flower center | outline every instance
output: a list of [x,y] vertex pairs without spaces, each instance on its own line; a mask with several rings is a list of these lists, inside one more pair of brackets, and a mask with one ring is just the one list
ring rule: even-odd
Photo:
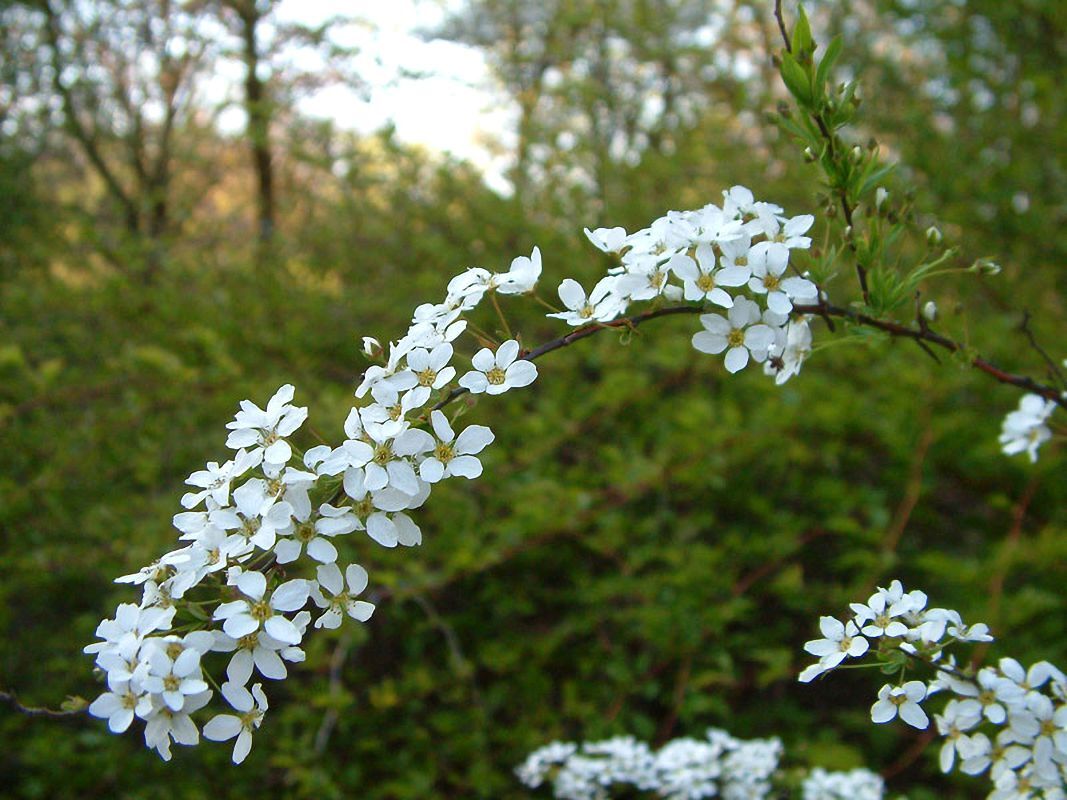
[[707,273],[702,273],[696,282],[697,287],[703,292],[709,292],[715,288],[715,281],[712,275]]
[[415,374],[417,378],[420,386],[431,387],[436,379],[437,375],[437,372],[428,368]]
[[900,706],[907,702],[908,698],[906,694],[900,693],[902,694],[894,694],[890,695],[888,699],[891,703],[895,705]]
[[282,492],[284,488],[284,484],[280,477],[268,480],[267,489],[268,494],[276,496]]
[[272,617],[272,610],[268,602],[261,600],[251,604],[249,611],[250,616],[261,623]]
[[747,256],[742,255],[737,257],[734,261],[735,266],[748,266]]
[[996,701],[996,696],[994,692],[989,690],[985,690],[980,693],[977,698],[982,705],[986,706],[994,704]]
[[254,729],[258,724],[259,719],[261,718],[262,714],[258,709],[253,709],[238,715],[243,728],[250,731]]
[[218,563],[221,557],[219,549],[216,548],[208,551],[207,556],[208,564],[213,565]]
[[501,385],[505,383],[506,375],[505,371],[499,367],[494,367],[485,373],[487,380],[490,384],[497,385]]
[[373,461],[378,465],[383,467],[393,459],[393,451],[391,442],[386,442],[376,446],[374,449]]
[[666,279],[665,273],[658,269],[649,275],[649,285],[653,288],[657,289],[661,288]]
[[138,702],[138,697],[131,692],[128,691],[122,695],[121,702],[123,707],[130,710],[134,709]]
[[257,518],[246,518],[243,523],[242,530],[241,532],[245,539],[249,539],[255,536],[259,531],[261,524],[261,520]]
[[369,494],[368,496],[356,503],[353,509],[355,513],[361,520],[365,520],[375,510]]
[[728,333],[727,340],[728,346],[734,348],[743,346],[744,342],[744,330],[739,328],[734,328]]
[[180,679],[172,674],[167,676],[163,679],[164,691],[177,691],[180,686]]
[[845,636],[839,643],[839,650],[842,652],[846,652],[850,649],[852,641],[853,641],[852,637]]
[[780,285],[780,281],[778,277],[768,273],[763,279],[763,286],[769,291],[774,291],[778,289]]
[[168,657],[173,661],[177,659],[182,653],[184,649],[180,643],[176,642],[170,642],[167,646],[165,651]]
[[250,651],[255,649],[258,645],[258,633],[253,633],[244,636],[237,640],[237,649]]
[[455,456],[454,450],[451,444],[442,442],[437,445],[434,451],[434,455],[441,463],[446,464],[450,462]]
[[591,304],[587,303],[578,312],[580,317],[584,319],[588,319],[592,317],[594,313],[594,308]]
[[295,532],[295,538],[305,544],[311,541],[316,536],[316,531],[313,523],[307,522],[299,524]]

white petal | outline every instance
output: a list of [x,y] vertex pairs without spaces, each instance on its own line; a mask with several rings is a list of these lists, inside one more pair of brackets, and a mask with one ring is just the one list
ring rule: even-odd
[[729,350],[725,358],[725,366],[728,371],[732,373],[736,373],[745,367],[749,360],[749,351],[743,347],[734,347]]
[[287,670],[283,662],[277,652],[263,647],[257,647],[253,654],[256,667],[263,676],[270,679],[277,680],[284,679],[287,675]]
[[211,719],[203,728],[203,734],[205,738],[215,741],[224,741],[238,735],[242,729],[242,725],[240,719],[235,716],[227,714],[220,714]]
[[308,543],[307,548],[308,555],[312,558],[322,563],[330,563],[335,562],[338,556],[338,552],[333,544],[326,539],[320,537],[314,539]]
[[299,644],[302,637],[299,631],[291,621],[281,616],[272,616],[265,621],[264,628],[266,633],[281,642],[288,644]]
[[306,604],[308,596],[309,588],[306,580],[300,579],[293,579],[278,587],[271,597],[270,604],[273,609],[288,612],[298,610]]
[[449,464],[449,469],[452,475],[473,479],[479,477],[482,473],[483,469],[480,460],[474,456],[468,455],[462,455],[454,458]]
[[256,600],[262,599],[266,589],[266,578],[262,573],[251,571],[241,573],[236,582],[237,587],[243,594]]
[[515,388],[519,388],[524,387],[530,384],[536,379],[538,374],[536,366],[533,362],[526,360],[519,360],[510,365],[506,371],[506,381],[509,386]]

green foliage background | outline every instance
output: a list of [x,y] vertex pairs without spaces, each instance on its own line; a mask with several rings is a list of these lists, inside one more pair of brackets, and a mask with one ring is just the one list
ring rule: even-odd
[[[778,389],[752,369],[733,377],[689,346],[693,319],[664,319],[625,341],[610,331],[545,359],[532,389],[472,405],[467,416],[497,432],[481,480],[443,484],[420,514],[424,545],[392,553],[350,536],[346,556],[366,565],[382,597],[371,623],[308,637],[308,658],[284,684],[268,686],[272,707],[247,763],[235,769],[224,745],[178,748],[170,765],[144,750],[137,733],[116,737],[89,717],[50,722],[0,710],[0,795],[21,798],[365,797],[523,797],[510,768],[546,741],[630,734],[656,742],[719,725],[742,737],[779,735],[799,764],[891,769],[890,788],[916,798],[980,796],[979,784],[939,777],[935,750],[909,761],[918,733],[868,722],[876,677],[846,671],[805,688],[794,680],[818,619],[894,577],[927,590],[932,601],[992,625],[1000,640],[987,655],[1067,663],[1063,570],[1067,549],[1062,457],[1050,446],[1036,466],[999,455],[995,434],[1019,393],[902,342],[841,345],[817,352],[800,377]],[[439,297],[449,276],[472,263],[499,270],[537,244],[544,254],[546,287],[569,275],[589,283],[609,265],[581,236],[582,225],[643,226],[669,208],[698,207],[738,181],[793,213],[819,212],[816,174],[785,138],[743,113],[773,107],[776,89],[756,81],[672,132],[671,146],[616,169],[594,196],[547,178],[516,199],[494,195],[469,165],[434,159],[383,136],[361,143],[333,132],[351,169],[326,184],[313,152],[288,151],[283,231],[268,259],[257,258],[240,213],[169,241],[163,270],[151,284],[95,262],[81,221],[61,201],[81,186],[71,174],[56,188],[46,156],[31,156],[8,140],[0,170],[4,233],[0,266],[0,684],[33,705],[100,691],[82,650],[100,618],[135,594],[110,580],[149,562],[175,541],[170,522],[188,472],[225,455],[224,428],[242,397],[263,403],[281,383],[293,382],[315,432],[337,442],[363,359],[359,336],[397,337],[415,304]],[[937,214],[966,259],[991,254],[1006,265],[998,278],[924,287],[942,308],[944,328],[1011,369],[1040,375],[1044,365],[1016,329],[1026,308],[1038,339],[1062,356],[1064,220],[1064,60],[1062,7],[1056,3],[1002,2],[874,4],[878,15],[860,26],[833,4],[813,9],[815,26],[846,33],[844,64],[863,79],[863,125],[904,165],[891,193],[915,183],[918,207]],[[921,79],[899,55],[920,42],[941,43],[940,79],[964,98],[950,105],[913,90]],[[561,328],[518,301],[505,309],[528,345],[557,336]],[[856,295],[847,270],[829,287],[836,300]],[[993,105],[969,103],[967,91],[987,81]],[[1022,125],[1023,96],[1038,108],[1038,123]],[[886,35],[897,49],[888,52],[864,45]],[[561,117],[537,134],[551,147]],[[1026,214],[1012,206],[1020,191],[1030,198]]]

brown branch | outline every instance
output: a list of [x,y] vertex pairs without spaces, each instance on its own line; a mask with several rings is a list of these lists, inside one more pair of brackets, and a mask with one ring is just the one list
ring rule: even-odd
[[0,690],[0,700],[7,702],[17,711],[28,716],[36,717],[65,718],[81,715],[84,711],[84,707],[80,708],[73,708],[66,710],[41,707],[26,706],[19,701],[15,692]]
[[[822,302],[815,305],[796,305],[793,310],[797,313],[843,318],[855,324],[880,330],[894,337],[909,339],[919,343],[930,344],[953,353],[968,353],[966,345],[935,332],[929,328],[921,329],[886,320],[879,319],[855,310]],[[1008,372],[980,356],[968,356],[969,365],[1002,383],[1012,385],[1052,401],[1063,408],[1067,408],[1067,401],[1059,389],[1036,381],[1029,377]]]
[[782,10],[782,0],[776,0],[774,11],[774,15],[787,52],[792,52],[792,48],[791,43],[784,20]]
[[[602,324],[596,323],[579,328],[565,335],[549,341],[520,355],[522,359],[533,361],[548,353],[570,345],[580,340],[587,338],[607,329],[634,328],[652,319],[679,314],[698,314],[707,313],[703,307],[686,305],[661,308]],[[469,392],[466,388],[459,387],[454,389],[432,407],[435,411],[440,409]]]

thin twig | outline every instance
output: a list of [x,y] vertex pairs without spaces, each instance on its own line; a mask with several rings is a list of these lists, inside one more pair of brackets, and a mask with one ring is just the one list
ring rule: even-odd
[[[965,345],[928,329],[923,330],[887,320],[882,320],[854,310],[822,302],[816,305],[795,305],[795,313],[837,317],[848,320],[853,323],[883,331],[893,336],[933,345],[953,353],[965,353],[969,350]],[[982,357],[968,355],[968,364],[1002,383],[1012,385],[1050,400],[1063,408],[1067,408],[1067,401],[1059,389],[1040,383],[1029,377],[1008,372]]]
[[[343,688],[342,673],[352,641],[351,629],[346,628],[339,639],[330,660],[329,675],[329,687],[331,697],[339,694]],[[332,706],[325,713],[316,734],[313,747],[317,755],[324,753],[340,716],[339,710]]]
[[1063,372],[1057,363],[1037,341],[1035,336],[1030,326],[1030,312],[1026,311],[1020,324],[1020,329],[1027,338],[1032,347],[1042,358],[1046,363],[1049,369],[1050,377],[1055,380],[1062,386],[1066,383]]
[[19,712],[28,716],[36,716],[52,718],[66,718],[76,716],[83,714],[85,709],[81,708],[66,710],[41,707],[26,706],[19,701],[15,692],[0,690],[0,699],[8,703],[12,706]]
[[774,14],[787,52],[792,52],[791,43],[784,20],[782,10],[782,0],[776,0],[775,5]]

